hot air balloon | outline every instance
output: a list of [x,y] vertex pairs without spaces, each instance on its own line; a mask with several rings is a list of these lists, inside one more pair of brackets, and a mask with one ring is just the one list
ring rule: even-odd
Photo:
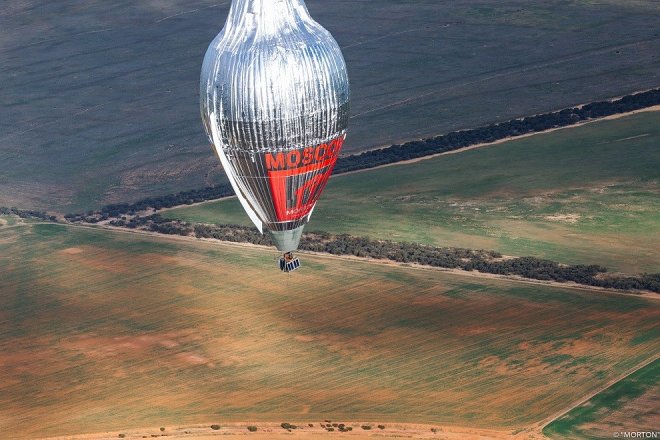
[[209,46],[203,62],[200,85],[201,114],[206,132],[245,212],[261,233],[269,231],[278,250],[284,253],[280,261],[282,271],[294,270],[301,265],[291,253],[297,249],[304,228],[332,172],[345,139],[349,113],[349,87],[345,62],[339,47],[329,32],[312,19],[303,0],[233,0],[225,26]]

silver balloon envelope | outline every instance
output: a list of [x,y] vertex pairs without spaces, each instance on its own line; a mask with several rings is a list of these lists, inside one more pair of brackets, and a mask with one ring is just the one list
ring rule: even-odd
[[200,85],[201,114],[206,132],[245,211],[260,231],[270,231],[279,250],[287,252],[297,248],[302,232],[332,172],[345,139],[349,110],[349,87],[345,63],[339,47],[329,32],[311,18],[303,0],[234,0],[224,27],[209,46],[203,62]]

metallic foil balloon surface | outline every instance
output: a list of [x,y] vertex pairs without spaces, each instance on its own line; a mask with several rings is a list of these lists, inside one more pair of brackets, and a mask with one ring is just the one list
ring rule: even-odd
[[286,251],[296,250],[304,226],[331,174],[345,138],[349,112],[349,87],[345,63],[339,47],[329,32],[311,18],[303,0],[234,0],[224,27],[208,48],[202,67],[200,90],[201,110],[204,126],[241,203],[249,216],[262,233],[264,228],[271,232],[279,250]]

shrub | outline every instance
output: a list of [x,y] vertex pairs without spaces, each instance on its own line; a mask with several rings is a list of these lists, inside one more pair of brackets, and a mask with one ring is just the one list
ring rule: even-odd
[[248,431],[252,432],[256,432],[257,431],[257,427],[255,426],[249,426],[247,427]]
[[360,427],[364,430],[370,430],[373,428],[369,425],[363,425]]
[[165,427],[160,427],[160,431],[162,432],[165,431]]
[[211,424],[211,429],[215,430],[219,430],[220,429],[220,425],[214,424],[212,426]]
[[385,427],[384,425],[378,425],[378,428],[382,430],[386,428]]
[[117,435],[119,436],[117,437],[121,438],[125,438],[126,436],[126,434],[121,433]]

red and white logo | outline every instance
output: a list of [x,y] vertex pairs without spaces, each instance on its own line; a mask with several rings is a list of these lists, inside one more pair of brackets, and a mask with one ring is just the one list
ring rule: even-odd
[[334,168],[345,138],[345,133],[327,142],[316,146],[276,153],[265,153],[265,164],[269,180],[270,190],[278,221],[292,221],[300,219],[309,213],[320,196]]

